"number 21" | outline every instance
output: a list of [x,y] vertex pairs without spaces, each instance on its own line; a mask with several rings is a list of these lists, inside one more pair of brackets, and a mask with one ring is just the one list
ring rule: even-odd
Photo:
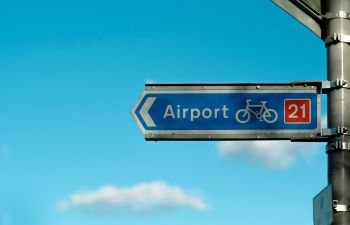
[[290,110],[294,110],[293,111],[289,116],[289,118],[295,119],[299,118],[298,114],[297,114],[300,108],[302,111],[302,118],[305,118],[306,116],[306,105],[304,104],[299,107],[297,106],[299,105],[294,104],[290,104],[292,105],[289,105],[288,109]]

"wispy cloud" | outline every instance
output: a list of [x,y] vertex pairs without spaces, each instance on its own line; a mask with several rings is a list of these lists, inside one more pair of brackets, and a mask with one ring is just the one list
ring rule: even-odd
[[236,157],[240,155],[245,157],[252,161],[263,165],[269,168],[274,169],[285,169],[294,163],[297,159],[302,158],[307,158],[311,156],[319,149],[320,149],[321,145],[316,143],[296,143],[285,141],[265,141],[233,142],[227,141],[229,142],[219,142],[218,144],[219,154],[224,158],[232,158]]
[[148,84],[153,84],[156,82],[152,79],[149,78],[145,80],[145,83]]
[[91,210],[95,212],[110,213],[123,212],[125,211],[129,213],[155,213],[161,211],[173,210],[186,207],[201,211],[207,209],[208,205],[198,196],[192,193],[185,192],[185,191],[178,187],[171,186],[164,182],[155,182],[151,183],[144,183],[132,187],[122,188],[109,185],[102,187],[98,190],[87,192],[80,192],[72,194],[67,200],[57,203],[56,207],[61,213],[75,208]]

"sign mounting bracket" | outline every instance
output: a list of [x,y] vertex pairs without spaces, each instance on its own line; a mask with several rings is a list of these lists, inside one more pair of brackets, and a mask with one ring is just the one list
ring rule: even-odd
[[338,200],[333,200],[333,208],[335,212],[350,212],[350,205],[346,205],[340,204],[339,205]]
[[321,84],[321,89],[323,94],[326,94],[332,90],[336,89],[345,88],[350,88],[350,84],[349,81],[341,79],[336,79],[332,81],[325,80],[321,81],[319,81]]
[[345,127],[338,127],[336,128],[323,128],[321,131],[321,136],[326,137],[333,137],[338,136],[345,135],[349,136],[350,134],[349,133],[349,129]]

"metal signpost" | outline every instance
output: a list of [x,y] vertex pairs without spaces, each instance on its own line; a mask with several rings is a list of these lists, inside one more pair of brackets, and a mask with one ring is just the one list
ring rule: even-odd
[[302,83],[304,84],[235,84],[219,85],[215,84],[207,85],[148,85],[133,109],[132,114],[148,140],[205,140],[209,139],[216,140],[245,140],[249,139],[260,140],[292,139],[303,139],[314,138],[320,135],[320,86],[313,84]]
[[[283,84],[271,84],[177,85],[148,85],[133,109],[132,113],[147,140],[281,140],[304,141],[323,141],[328,142],[327,148],[328,160],[328,186],[318,195],[314,199],[314,225],[350,225],[350,118],[349,114],[350,106],[350,0],[271,0],[276,4],[308,28],[324,41],[327,49],[327,81]],[[320,92],[328,95],[328,128],[320,129]]]
[[340,79],[345,83],[343,87],[330,92],[328,96],[328,121],[330,127],[342,127],[345,131],[333,137],[329,140],[327,147],[328,159],[328,177],[329,181],[333,186],[333,198],[337,203],[335,206],[334,225],[350,225],[350,215],[349,211],[350,199],[350,139],[347,129],[350,128],[350,119],[349,115],[350,103],[350,91],[347,83],[350,79],[350,19],[349,13],[350,11],[350,0],[328,0],[324,7],[326,14],[326,36],[325,41],[327,49],[328,80]]
[[289,13],[315,33],[324,41],[327,49],[327,78],[329,82],[337,81],[333,88],[328,91],[328,122],[329,130],[335,130],[329,136],[327,140],[328,168],[328,181],[333,187],[332,193],[334,202],[336,203],[333,207],[335,212],[333,216],[333,225],[350,225],[350,140],[350,132],[349,134],[350,122],[349,112],[350,106],[350,88],[349,84],[350,78],[350,0],[272,0],[278,5]]

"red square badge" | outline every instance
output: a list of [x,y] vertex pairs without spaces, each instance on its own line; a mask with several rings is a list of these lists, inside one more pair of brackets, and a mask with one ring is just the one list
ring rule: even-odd
[[311,122],[311,100],[309,99],[286,99],[284,102],[284,121],[285,123],[306,124]]

